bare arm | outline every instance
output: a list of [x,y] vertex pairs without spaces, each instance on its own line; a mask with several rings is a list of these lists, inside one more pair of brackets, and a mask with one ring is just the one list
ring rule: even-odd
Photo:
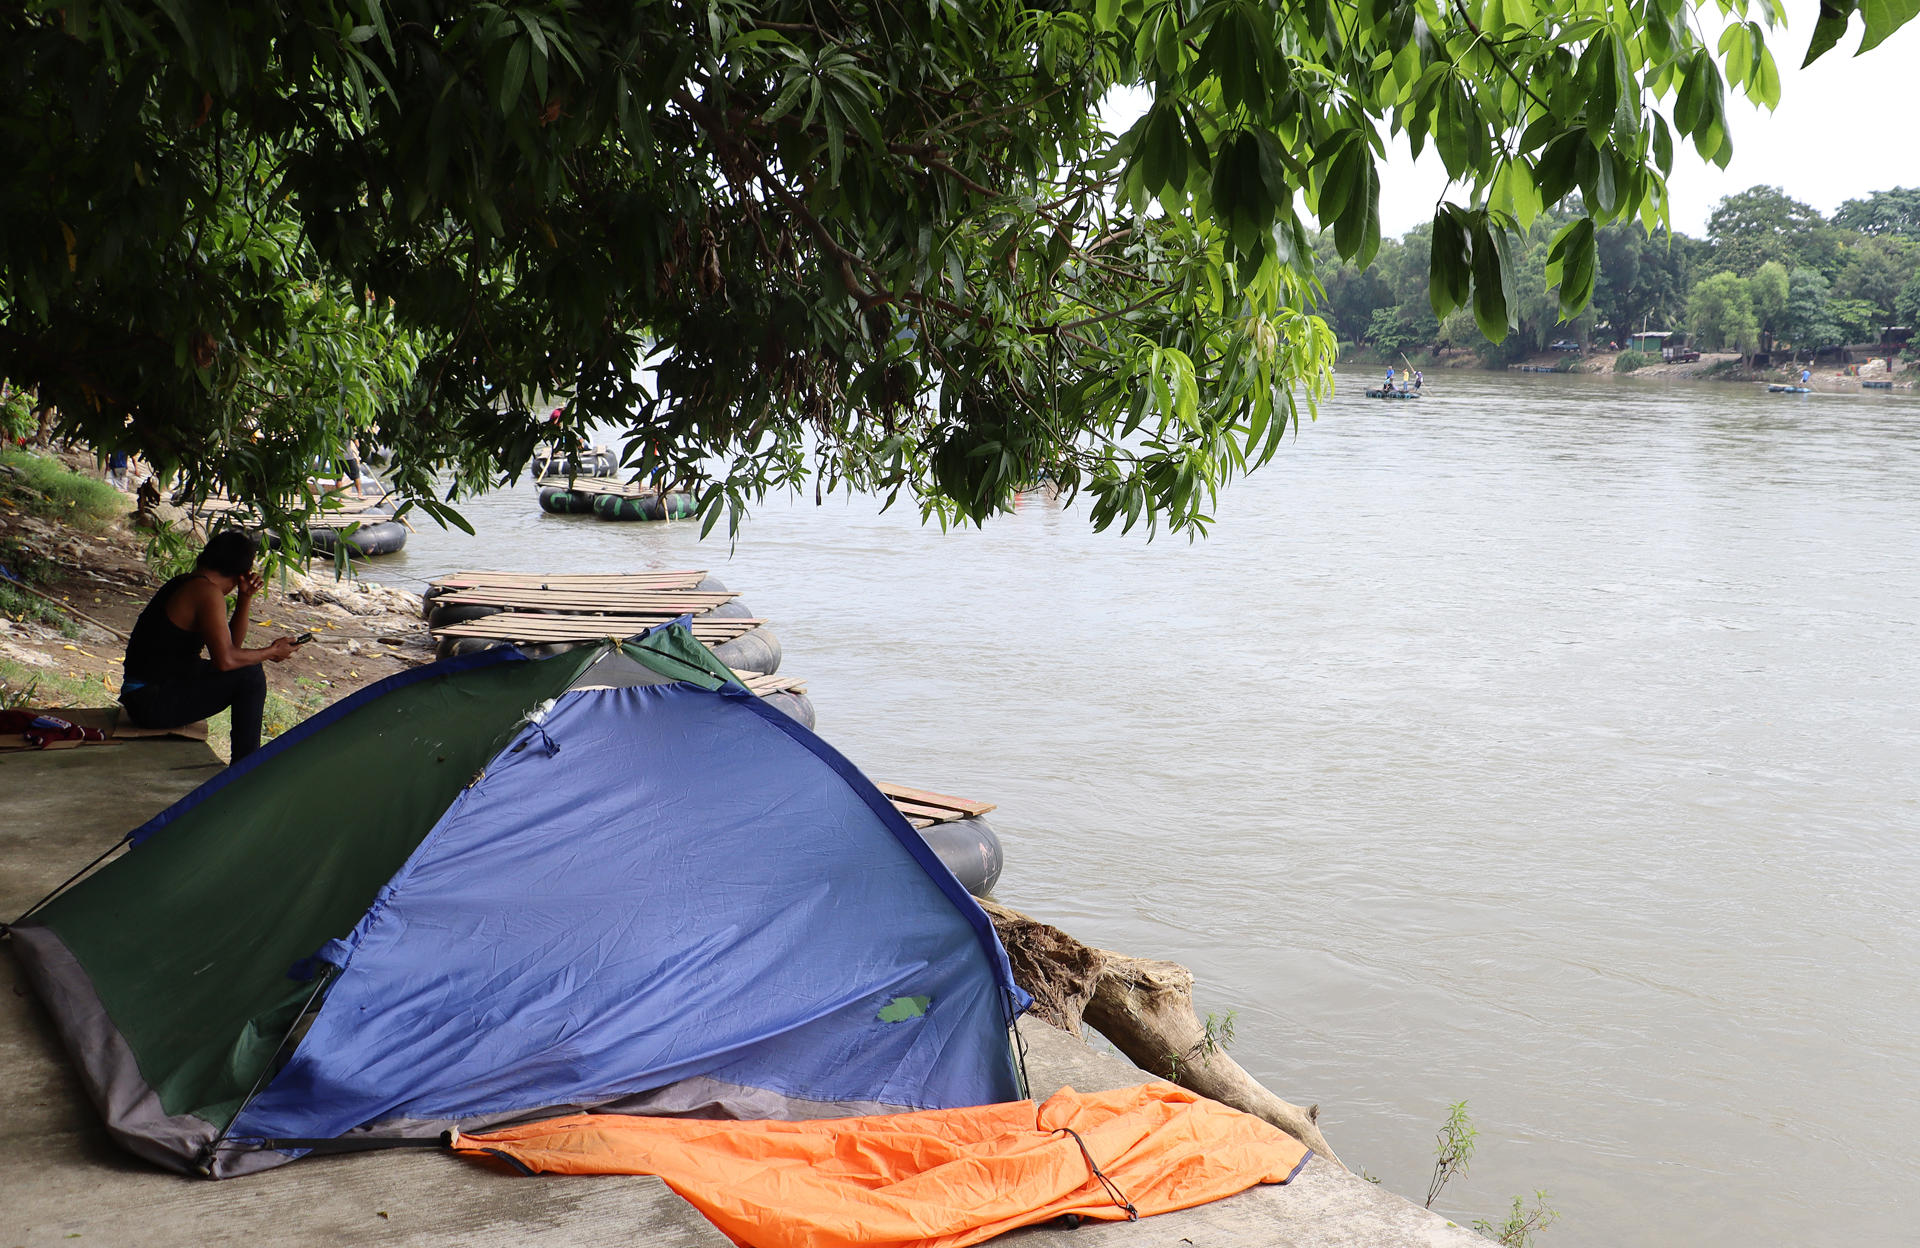
[[234,648],[243,647],[250,620],[250,606],[253,599],[263,586],[263,578],[259,572],[250,572],[238,582],[235,608],[228,622],[228,631]]
[[224,597],[206,580],[195,579],[184,586],[180,592],[190,596],[193,623],[192,628],[206,643],[211,660],[218,671],[230,671],[271,661],[282,661],[294,652],[292,638],[280,637],[267,647],[248,649],[241,646],[247,626],[246,613],[251,596],[244,594],[231,622],[226,618]]

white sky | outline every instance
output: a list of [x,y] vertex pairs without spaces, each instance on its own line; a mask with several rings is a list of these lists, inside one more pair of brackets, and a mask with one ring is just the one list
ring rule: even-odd
[[[1855,58],[1861,27],[1856,17],[1847,36],[1809,69],[1799,70],[1813,23],[1813,4],[1799,3],[1789,27],[1773,31],[1769,43],[1782,77],[1781,103],[1772,115],[1749,104],[1742,93],[1728,94],[1734,154],[1725,171],[1699,157],[1690,142],[1677,143],[1669,191],[1673,229],[1703,238],[1710,213],[1722,197],[1761,184],[1783,187],[1787,194],[1830,216],[1843,201],[1898,186],[1920,187],[1920,141],[1913,128],[1920,115],[1920,19],[1912,22],[1865,56]],[[1397,236],[1430,219],[1446,185],[1446,174],[1431,146],[1417,163],[1407,155],[1405,136],[1389,143],[1380,199],[1383,235]],[[1144,92],[1119,92],[1109,100],[1104,119],[1116,134],[1132,124],[1148,102]]]

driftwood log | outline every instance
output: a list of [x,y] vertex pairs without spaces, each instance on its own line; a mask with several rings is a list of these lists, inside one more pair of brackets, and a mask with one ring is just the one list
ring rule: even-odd
[[1193,973],[1177,963],[1137,958],[1087,946],[1061,930],[991,900],[981,900],[1008,953],[1016,982],[1035,998],[1032,1012],[1048,1023],[1078,1036],[1084,1023],[1095,1028],[1139,1068],[1217,1101],[1253,1114],[1294,1136],[1328,1161],[1341,1164],[1316,1124],[1318,1106],[1303,1108],[1280,1098],[1253,1078],[1211,1038],[1192,1007]]

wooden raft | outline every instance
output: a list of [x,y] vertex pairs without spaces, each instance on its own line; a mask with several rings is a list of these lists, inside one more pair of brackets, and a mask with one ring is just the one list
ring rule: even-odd
[[947,795],[876,780],[875,785],[916,829],[985,814],[997,808],[995,804]]

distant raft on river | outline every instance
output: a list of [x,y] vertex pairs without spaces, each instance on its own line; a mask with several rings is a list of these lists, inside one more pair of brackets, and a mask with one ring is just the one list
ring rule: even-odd
[[1403,390],[1375,387],[1366,389],[1366,397],[1370,398],[1404,400],[1421,398],[1421,393],[1417,390]]
[[[362,559],[398,553],[407,544],[408,528],[397,516],[385,486],[374,477],[362,477],[363,496],[354,496],[325,483],[315,483],[314,494],[326,493],[325,509],[309,513],[306,529],[312,556],[330,559],[343,544],[351,556]],[[195,521],[209,530],[231,524],[257,528],[260,520],[256,509],[223,497],[211,497],[192,506]],[[270,547],[278,549],[278,535],[269,532],[264,539]]]
[[608,477],[557,477],[538,481],[538,500],[542,509],[550,514],[571,515],[592,514],[609,521],[655,521],[691,517],[696,511],[694,496],[680,491],[661,491]]

